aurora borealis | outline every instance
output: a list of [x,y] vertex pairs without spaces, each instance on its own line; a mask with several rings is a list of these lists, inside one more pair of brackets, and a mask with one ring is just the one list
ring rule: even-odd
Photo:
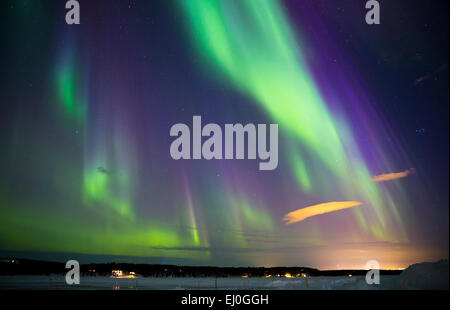
[[[81,25],[66,25],[64,3],[37,0],[11,0],[1,3],[2,26],[1,75],[0,254],[36,258],[190,264],[228,266],[282,266],[298,265],[322,268],[363,268],[368,260],[378,260],[382,268],[400,268],[416,262],[448,258],[448,23],[445,9],[430,8],[424,1],[410,1],[406,4],[383,2],[381,24],[368,26],[364,20],[365,9],[362,1],[288,0],[234,1],[182,0],[162,1],[115,0],[81,1]],[[261,172],[254,160],[173,160],[170,155],[170,127],[177,123],[191,124],[194,115],[199,115],[204,123],[278,124],[278,168]],[[309,209],[308,216],[300,209],[334,202],[344,202],[327,210]],[[286,225],[285,216],[300,213]],[[447,1],[435,1],[447,9]]]

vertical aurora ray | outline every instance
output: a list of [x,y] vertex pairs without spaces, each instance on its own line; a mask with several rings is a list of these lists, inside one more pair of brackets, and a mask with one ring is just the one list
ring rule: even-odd
[[65,47],[59,56],[59,60],[56,67],[55,77],[56,91],[61,108],[62,111],[71,119],[79,124],[83,123],[86,119],[87,107],[87,103],[88,83],[87,76],[83,70],[83,66],[81,66],[81,60],[76,55],[80,54],[80,50],[76,44],[77,32],[66,34],[69,37],[64,39],[65,43]]
[[76,65],[73,61],[69,60],[68,62],[62,65],[59,69],[57,80],[58,80],[58,93],[64,109],[66,113],[78,121],[83,121],[85,117],[86,109],[86,104],[83,98],[79,98],[76,94],[79,87],[79,75],[76,69]]
[[131,146],[126,143],[126,139],[120,134],[118,130],[110,130],[105,122],[95,124],[95,131],[85,142],[85,167],[82,192],[83,194],[83,200],[87,206],[103,209],[108,215],[109,209],[118,216],[124,217],[134,222],[136,216],[133,207],[132,192],[133,178],[132,162],[130,155],[127,151]]
[[199,233],[195,216],[194,209],[191,192],[189,186],[189,185],[185,176],[183,176],[184,185],[185,189],[187,204],[189,220],[190,225],[190,229],[192,229],[192,237],[196,246],[200,245],[200,240]]

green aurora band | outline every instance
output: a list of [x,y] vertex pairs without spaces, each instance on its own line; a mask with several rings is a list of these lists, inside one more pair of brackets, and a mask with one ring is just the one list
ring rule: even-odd
[[[271,115],[272,119],[280,124],[280,128],[298,140],[299,148],[291,152],[292,170],[302,189],[307,192],[313,190],[315,186],[309,175],[314,172],[309,171],[298,149],[305,149],[321,160],[324,164],[338,179],[342,191],[349,200],[360,199],[366,207],[363,212],[360,208],[353,210],[362,229],[369,230],[378,240],[405,241],[406,237],[402,228],[401,218],[397,218],[400,229],[399,238],[392,239],[392,234],[386,232],[386,219],[388,215],[383,206],[387,204],[397,213],[396,208],[392,201],[384,201],[378,185],[370,182],[371,175],[368,170],[347,127],[342,119],[333,119],[312,78],[301,52],[302,43],[297,42],[289,24],[289,19],[277,1],[210,1],[195,0],[180,2],[187,16],[189,26],[197,52],[206,60],[205,66],[215,68],[218,76],[226,79],[242,92],[250,97]],[[368,220],[373,209],[377,218]]]

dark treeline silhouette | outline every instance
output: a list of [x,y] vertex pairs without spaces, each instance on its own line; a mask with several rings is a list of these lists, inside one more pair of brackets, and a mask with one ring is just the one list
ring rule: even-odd
[[[305,267],[225,267],[203,266],[187,266],[144,264],[116,263],[103,263],[101,264],[84,264],[80,265],[80,270],[82,275],[100,276],[111,276],[113,270],[121,270],[125,274],[132,272],[139,276],[166,277],[227,277],[244,276],[253,277],[276,276],[286,276],[287,274],[293,277],[310,276],[346,276],[350,275],[354,276],[367,274],[367,270],[321,270]],[[0,275],[37,275],[64,274],[69,270],[65,268],[65,263],[40,261],[23,259],[10,259],[0,259]],[[393,275],[400,274],[402,270],[381,270],[380,273],[386,275]]]

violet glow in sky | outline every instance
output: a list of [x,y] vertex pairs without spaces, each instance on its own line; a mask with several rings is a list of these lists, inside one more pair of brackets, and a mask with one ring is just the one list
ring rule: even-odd
[[[40,1],[6,1],[2,8],[2,29],[15,29],[1,35],[6,47],[2,52],[2,117],[3,121],[0,202],[0,251],[36,258],[91,255],[90,259],[117,260],[210,265],[302,265],[323,268],[357,268],[374,258],[385,268],[404,267],[411,263],[448,257],[448,120],[444,115],[448,100],[447,41],[442,42],[440,21],[424,3],[414,2],[407,8],[387,3],[380,26],[365,25],[364,6],[358,1],[247,1],[201,1],[153,3],[145,1],[99,1],[81,4],[81,26],[64,24],[65,7]],[[201,115],[203,123],[279,123],[279,167],[274,171],[260,171],[255,160],[173,160],[170,155],[170,127],[176,123],[191,123],[193,115]],[[298,209],[334,201],[357,201],[362,205],[315,216],[287,226],[283,221],[285,215]],[[373,176],[404,171],[413,167],[417,173],[386,182],[372,182]],[[425,98],[434,102],[428,115],[422,113]],[[415,35],[415,41],[402,39],[406,29]],[[431,36],[426,28],[437,28]],[[423,17],[414,15],[421,9]]]

